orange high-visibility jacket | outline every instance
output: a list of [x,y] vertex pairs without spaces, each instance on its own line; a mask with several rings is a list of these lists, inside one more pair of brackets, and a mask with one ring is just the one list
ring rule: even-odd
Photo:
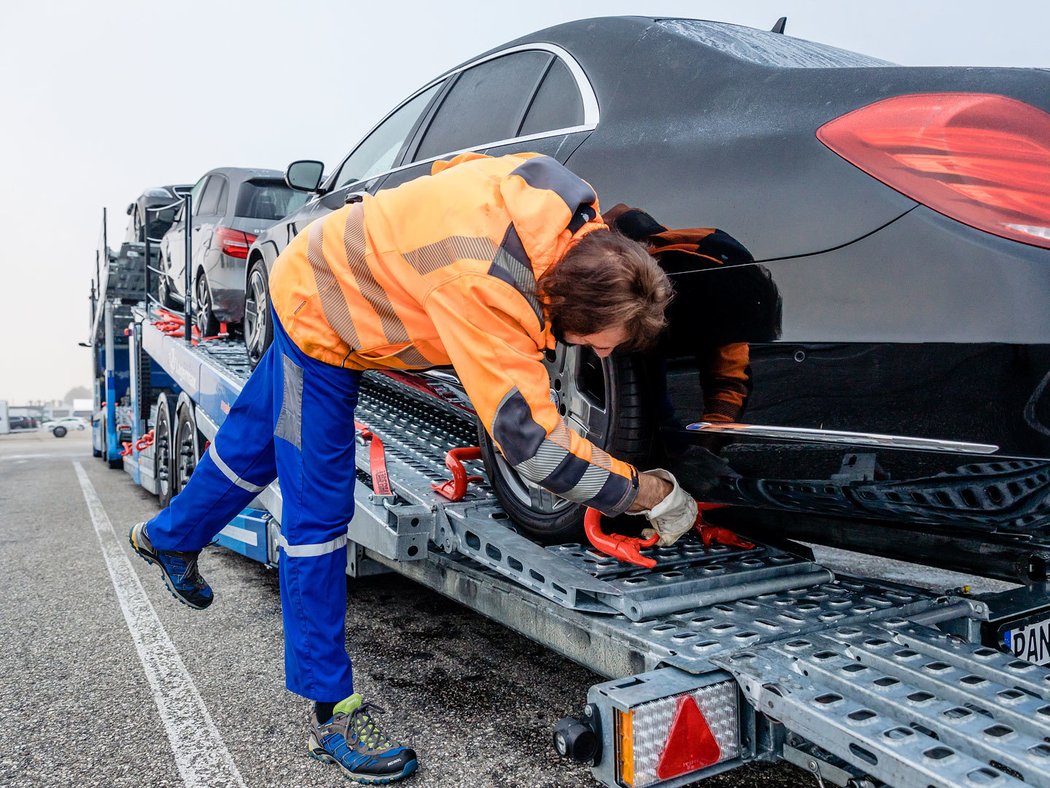
[[606,227],[599,218],[597,198],[591,187],[553,159],[531,153],[492,158],[466,153],[448,162],[437,162],[430,174],[319,218],[302,230],[277,259],[270,277],[271,300],[283,327],[305,354],[326,363],[353,369],[419,369],[452,364],[483,423],[506,459],[523,477],[563,497],[614,514],[627,510],[637,494],[637,470],[607,454],[566,426],[551,399],[549,379],[541,355],[555,344],[536,293],[536,281],[583,234]]

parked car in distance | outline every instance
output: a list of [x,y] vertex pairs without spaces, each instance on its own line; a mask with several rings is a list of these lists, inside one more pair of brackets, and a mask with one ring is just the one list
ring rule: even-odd
[[88,423],[81,417],[72,416],[46,422],[42,425],[44,429],[51,433],[57,438],[61,438],[71,431],[83,431],[88,427]]
[[133,202],[128,205],[127,212],[129,218],[125,239],[125,243],[144,243],[148,235],[153,242],[159,242],[172,225],[180,200],[193,189],[191,184],[183,185],[168,185],[149,188],[145,191]]
[[[398,105],[324,179],[319,161],[290,164],[285,179],[315,196],[258,237],[249,252],[245,337],[256,360],[271,336],[265,282],[276,256],[306,223],[346,204],[430,173],[433,162],[470,149],[494,155],[531,150],[555,158],[594,186],[605,210],[620,202],[645,209],[665,228],[719,227],[747,248],[661,254],[677,290],[663,347],[657,357],[614,356],[603,360],[569,347],[547,361],[561,411],[569,424],[605,449],[649,467],[666,462],[695,496],[734,505],[717,516],[751,525],[763,519],[830,530],[833,523],[938,531],[950,539],[1050,538],[1050,200],[1050,71],[1035,69],[901,66],[778,33],[701,20],[623,17],[570,22],[511,41],[438,76]],[[521,480],[482,433],[482,447],[491,483],[514,521],[534,534],[565,540],[582,515],[577,507]],[[892,535],[882,543],[905,548],[916,541]]]
[[[284,183],[283,174],[275,170],[226,167],[210,170],[192,187],[192,235],[190,279],[192,290],[196,325],[203,337],[218,334],[220,323],[237,324],[243,319],[244,303],[245,262],[249,247],[259,233],[305,203],[308,195],[290,188]],[[175,211],[172,224],[161,240],[159,299],[164,306],[175,307],[184,304],[186,287],[186,226],[183,205]]]

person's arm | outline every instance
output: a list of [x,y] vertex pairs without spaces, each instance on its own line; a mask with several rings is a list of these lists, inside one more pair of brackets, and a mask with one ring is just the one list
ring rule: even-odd
[[550,382],[540,352],[541,332],[538,317],[526,300],[509,284],[481,273],[464,274],[432,291],[423,303],[481,421],[510,465],[524,478],[565,498],[615,516],[631,508],[648,509],[666,495],[666,481],[641,477],[632,465],[614,458],[565,425],[550,398]]

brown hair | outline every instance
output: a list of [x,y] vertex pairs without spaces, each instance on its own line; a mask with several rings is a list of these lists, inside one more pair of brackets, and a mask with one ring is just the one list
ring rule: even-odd
[[622,325],[629,335],[624,348],[632,350],[643,349],[653,344],[666,322],[665,311],[674,293],[669,279],[645,246],[613,230],[595,230],[580,239],[538,282],[538,291],[556,336],[560,339],[567,332],[586,335]]

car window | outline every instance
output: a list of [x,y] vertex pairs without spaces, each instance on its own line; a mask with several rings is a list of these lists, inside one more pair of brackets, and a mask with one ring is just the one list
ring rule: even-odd
[[360,143],[342,164],[336,177],[333,188],[339,188],[353,182],[361,181],[391,169],[398,154],[422,113],[443,83],[439,83],[418,94],[393,112]]
[[530,50],[502,56],[482,63],[462,72],[442,102],[428,128],[413,159],[420,160],[515,137],[525,107],[552,56],[549,52]]
[[208,183],[198,201],[194,198],[194,213],[198,215],[215,215],[218,211],[219,197],[224,185],[225,179],[223,176],[214,175],[209,178]]
[[310,194],[305,192],[293,190],[281,181],[256,179],[242,183],[238,190],[235,213],[237,217],[276,221],[297,210],[304,205]]
[[581,125],[584,120],[584,109],[578,86],[567,66],[559,59],[555,59],[534,98],[527,112],[518,135],[522,136]]
[[215,213],[219,215],[225,215],[227,212],[228,203],[229,185],[228,179],[222,177],[222,186],[218,196]]
[[[208,176],[204,176],[195,184],[190,193],[193,213],[198,213],[202,195],[208,180]],[[184,218],[181,209],[177,218],[181,221]]]

